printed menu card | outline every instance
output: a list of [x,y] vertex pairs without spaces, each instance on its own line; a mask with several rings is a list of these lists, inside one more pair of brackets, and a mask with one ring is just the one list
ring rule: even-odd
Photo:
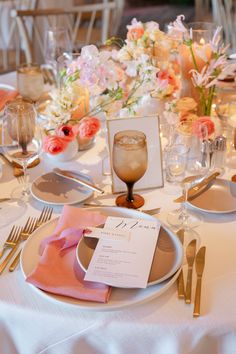
[[87,236],[98,237],[99,241],[93,255],[84,279],[88,281],[94,281],[104,283],[115,287],[142,288],[146,288],[156,245],[160,229],[160,222],[157,220],[153,221],[140,219],[135,219],[119,217],[108,217],[103,229],[97,230],[93,228]]

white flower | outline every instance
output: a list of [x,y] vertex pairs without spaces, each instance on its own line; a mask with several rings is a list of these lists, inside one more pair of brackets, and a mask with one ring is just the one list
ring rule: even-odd
[[143,23],[141,21],[137,21],[136,17],[135,19],[134,17],[131,22],[131,25],[127,25],[127,28],[128,30],[136,28],[143,28]]
[[219,52],[218,51],[219,46],[221,39],[221,37],[220,32],[222,31],[222,27],[220,26],[218,26],[215,32],[211,41],[210,40],[210,44],[211,50],[215,53]]

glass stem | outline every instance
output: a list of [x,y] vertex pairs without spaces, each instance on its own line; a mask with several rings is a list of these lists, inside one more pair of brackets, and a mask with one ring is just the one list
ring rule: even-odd
[[24,180],[23,189],[23,195],[29,194],[29,187],[27,175],[27,162],[25,161],[24,160],[22,165],[23,171],[23,176]]
[[132,202],[134,200],[133,193],[133,189],[134,183],[127,183],[126,182],[128,191],[127,196],[127,201]]
[[186,223],[188,218],[188,214],[186,206],[186,204],[188,200],[188,187],[184,182],[183,187],[183,189],[184,201],[181,206],[182,210],[181,214],[182,214],[183,225],[187,226],[186,225]]

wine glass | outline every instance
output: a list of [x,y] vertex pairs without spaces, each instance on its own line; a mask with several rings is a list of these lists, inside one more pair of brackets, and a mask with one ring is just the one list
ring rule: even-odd
[[[6,105],[2,126],[2,133],[3,149],[4,153],[9,160],[18,164],[22,167],[24,175],[24,183],[12,191],[12,198],[16,199],[27,200],[30,194],[29,184],[27,180],[27,166],[39,157],[42,145],[42,137],[40,128],[36,121],[37,114],[33,105],[27,102],[20,100],[15,100]],[[11,145],[7,144],[9,137],[13,140]]]
[[144,204],[144,198],[137,194],[133,194],[133,187],[136,182],[145,174],[147,167],[148,162],[148,158],[146,138],[145,134],[139,131],[131,130],[127,130],[116,133],[114,137],[113,150],[113,167],[116,174],[122,181],[126,183],[128,192],[129,193],[121,195],[116,198],[116,205],[119,206],[136,209],[140,207]]
[[23,98],[27,100],[29,100],[35,102],[40,98],[43,92],[44,88],[44,82],[42,72],[40,66],[37,64],[28,63],[20,66],[17,70],[17,87],[18,91]]
[[50,66],[53,71],[55,78],[58,78],[57,71],[57,61],[59,57],[66,53],[71,53],[72,51],[72,44],[69,35],[68,30],[65,28],[52,27],[47,30],[45,36],[44,50],[45,54],[45,62]]
[[200,123],[194,126],[193,122],[187,121],[182,121],[177,127],[177,131],[179,134],[177,140],[188,147],[188,152],[185,171],[185,178],[179,183],[182,188],[182,194],[184,198],[180,208],[175,209],[168,213],[167,220],[170,225],[177,228],[183,228],[188,236],[190,239],[194,232],[196,238],[197,234],[193,229],[201,224],[202,220],[201,216],[193,213],[187,209],[188,195],[188,190],[192,187],[206,176],[210,168],[210,152],[209,147],[210,143],[208,137],[208,130],[206,125]]

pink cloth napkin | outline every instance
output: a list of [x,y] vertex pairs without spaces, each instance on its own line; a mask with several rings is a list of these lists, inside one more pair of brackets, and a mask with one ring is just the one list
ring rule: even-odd
[[38,264],[31,274],[27,277],[26,281],[43,290],[53,293],[67,296],[82,300],[86,300],[100,302],[107,302],[111,291],[110,287],[104,284],[86,281],[83,280],[85,273],[80,267],[76,259],[76,247],[83,233],[83,229],[88,226],[96,226],[105,222],[106,217],[98,212],[91,212],[71,206],[64,206],[63,211],[53,235],[46,238],[41,244],[40,251],[41,257]]

